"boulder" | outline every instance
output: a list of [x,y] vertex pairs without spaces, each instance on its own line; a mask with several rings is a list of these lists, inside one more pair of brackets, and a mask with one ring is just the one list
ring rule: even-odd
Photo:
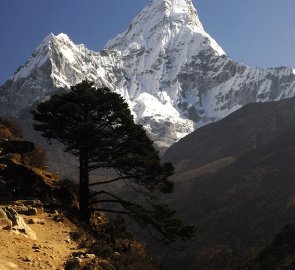
[[13,208],[9,207],[5,207],[4,210],[6,213],[7,217],[11,220],[12,224],[12,229],[15,233],[23,235],[33,240],[37,240],[37,237],[35,232],[26,224],[24,220]]
[[27,223],[30,224],[37,224],[44,225],[45,223],[44,219],[34,218],[30,218],[32,219],[29,219]]
[[0,142],[0,145],[2,149],[2,154],[15,153],[22,154],[32,152],[35,148],[34,143],[29,141],[21,140],[9,140],[5,141],[5,140]]
[[37,215],[38,211],[36,208],[29,208],[27,212],[27,215],[33,216]]
[[20,214],[25,214],[25,216],[28,212],[29,208],[27,206],[21,205],[14,205],[13,207],[16,212]]

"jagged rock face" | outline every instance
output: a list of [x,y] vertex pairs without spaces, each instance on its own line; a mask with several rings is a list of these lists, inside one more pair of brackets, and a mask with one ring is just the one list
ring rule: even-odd
[[105,78],[111,79],[106,74],[108,70],[101,67],[104,64],[97,61],[102,60],[96,56],[99,54],[89,50],[83,45],[75,45],[64,33],[56,36],[50,33],[34,51],[29,59],[24,66],[19,67],[15,73],[1,88],[1,94],[0,99],[1,103],[0,114],[3,115],[16,116],[24,110],[34,104],[46,99],[56,91],[62,91],[79,82],[85,79],[95,81],[97,86],[109,85]]
[[190,0],[152,0],[132,22],[127,30],[107,43],[104,49],[99,54],[89,50],[83,45],[75,45],[64,33],[57,36],[49,35],[34,52],[28,62],[15,73],[13,77],[2,86],[0,93],[1,102],[0,115],[16,115],[33,104],[45,99],[54,92],[75,84],[86,78],[95,82],[96,86],[106,85],[123,95],[129,104],[137,122],[144,125],[148,132],[159,146],[166,148],[198,127],[220,119],[246,104],[252,102],[277,100],[293,96],[295,92],[295,69],[285,67],[268,69],[252,68],[232,61],[212,38],[206,33]]

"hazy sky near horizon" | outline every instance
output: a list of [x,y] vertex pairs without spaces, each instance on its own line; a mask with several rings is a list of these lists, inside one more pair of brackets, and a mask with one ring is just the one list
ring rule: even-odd
[[[34,0],[0,0],[0,85],[14,73],[19,66],[24,64],[36,46],[51,32],[55,34],[66,33],[76,44],[83,43],[90,49],[97,51],[103,48],[106,42],[126,29],[133,18],[148,4],[149,0]],[[295,66],[295,0],[193,0],[199,16],[206,30],[219,44],[232,59],[253,66],[269,67],[278,66]]]

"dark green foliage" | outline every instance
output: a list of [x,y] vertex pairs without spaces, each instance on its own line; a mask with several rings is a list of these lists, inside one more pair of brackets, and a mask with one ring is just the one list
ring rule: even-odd
[[[51,96],[49,100],[38,105],[36,110],[32,112],[36,123],[33,128],[41,132],[42,136],[50,141],[55,140],[65,145],[65,151],[70,153],[79,158],[80,168],[79,196],[80,200],[80,213],[89,218],[89,210],[95,210],[95,205],[108,205],[109,203],[121,206],[122,210],[101,207],[101,211],[125,214],[146,225],[150,225],[161,233],[164,239],[175,240],[176,236],[189,240],[194,230],[190,227],[183,228],[178,220],[172,218],[174,212],[170,211],[167,206],[159,206],[152,204],[149,210],[140,205],[129,202],[100,188],[98,192],[90,192],[90,187],[100,187],[107,184],[119,181],[124,182],[131,188],[144,195],[148,200],[152,200],[151,193],[158,192],[166,193],[173,191],[173,183],[166,179],[173,174],[174,168],[170,163],[161,164],[157,151],[153,148],[153,143],[148,137],[143,127],[134,123],[133,118],[127,104],[122,97],[106,88],[95,89],[92,83],[85,81],[72,87],[70,92]],[[102,182],[89,183],[89,172],[100,168],[109,169],[116,173],[116,177]]]

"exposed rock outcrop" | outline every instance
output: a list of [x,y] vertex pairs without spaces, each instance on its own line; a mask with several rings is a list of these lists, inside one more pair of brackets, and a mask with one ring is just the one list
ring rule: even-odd
[[37,237],[35,232],[27,225],[22,217],[11,207],[5,207],[4,210],[7,215],[8,219],[11,221],[12,225],[12,229],[15,233],[23,235],[33,240],[37,240]]
[[0,209],[0,229],[7,230],[11,230],[12,226],[12,224],[11,220],[9,220],[7,216],[5,211],[1,208]]

